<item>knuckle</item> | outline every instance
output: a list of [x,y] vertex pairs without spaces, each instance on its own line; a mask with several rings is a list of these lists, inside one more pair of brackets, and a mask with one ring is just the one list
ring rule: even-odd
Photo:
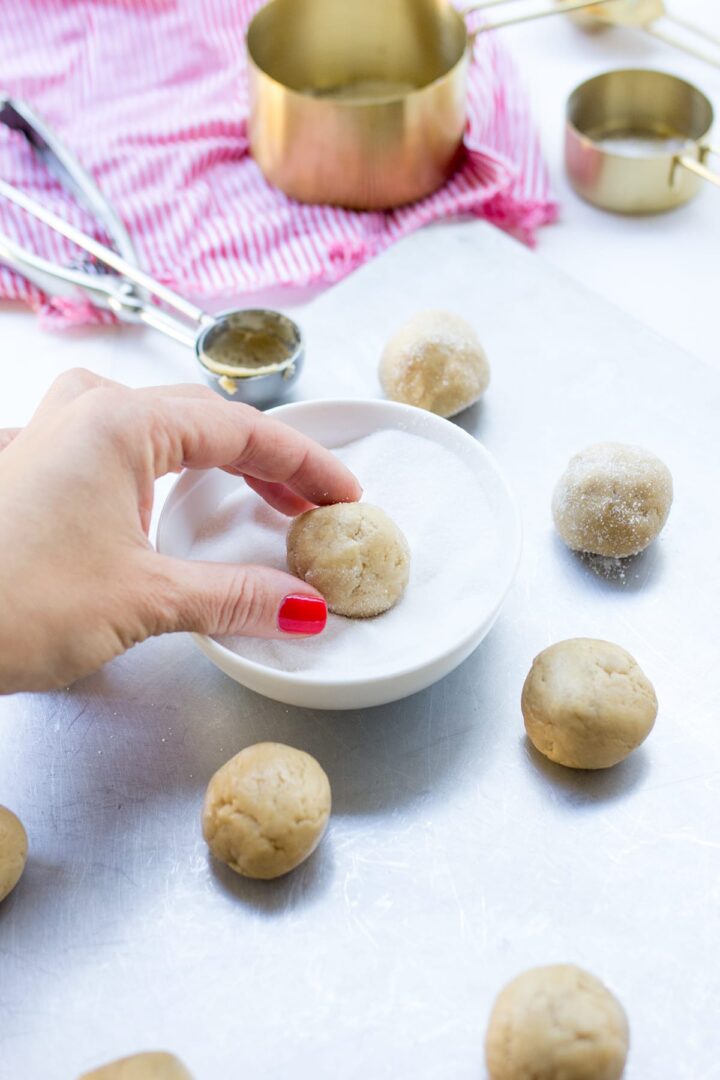
[[205,385],[193,386],[193,391],[197,398],[214,402],[218,400],[218,396],[216,391]]
[[238,569],[230,582],[226,596],[220,599],[216,615],[221,628],[220,632],[244,634],[260,612],[262,605],[262,592],[252,574]]
[[273,623],[275,602],[271,591],[264,587],[262,580],[253,571],[254,567],[243,567],[237,569],[229,581],[224,596],[217,601],[217,608],[215,612],[215,623],[220,628],[212,632],[234,634],[241,636],[255,633],[259,627],[267,627]]
[[139,584],[136,596],[137,617],[142,635],[147,637],[180,630],[192,630],[196,615],[194,603],[189,603],[187,593],[182,587],[177,576],[170,567],[165,568],[164,561],[153,552],[149,550],[139,555],[139,564],[135,578]]
[[260,443],[260,439],[257,427],[254,423],[249,423],[244,427],[242,444],[238,458],[243,466],[250,466],[256,458],[261,448]]
[[54,381],[52,385],[54,389],[58,389],[66,393],[75,393],[79,394],[101,385],[103,380],[97,375],[85,368],[79,367],[74,367],[60,374]]
[[310,447],[306,447],[302,452],[299,460],[296,466],[288,477],[286,483],[291,485],[298,481],[307,472],[310,459],[311,451]]
[[84,425],[110,433],[124,433],[127,428],[128,413],[131,408],[131,390],[98,384],[87,389],[73,404],[76,419]]
[[179,433],[168,420],[168,415],[161,403],[144,403],[138,415],[133,418],[138,423],[156,469],[160,473],[166,472],[173,464],[182,463],[183,456],[182,441]]

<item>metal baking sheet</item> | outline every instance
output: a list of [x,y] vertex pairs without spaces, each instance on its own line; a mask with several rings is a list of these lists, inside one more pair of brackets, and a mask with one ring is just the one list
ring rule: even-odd
[[[495,453],[518,496],[524,520],[525,548],[520,575],[497,625],[476,653],[445,681],[404,702],[359,713],[315,713],[280,706],[240,688],[211,666],[185,636],[151,641],[65,692],[0,700],[0,800],[20,813],[30,834],[31,858],[22,884],[0,910],[0,1076],[7,1080],[69,1080],[95,1064],[147,1047],[177,1052],[200,1080],[299,1078],[346,1080],[469,1080],[483,1075],[483,1034],[492,999],[504,983],[527,966],[562,961],[578,962],[607,981],[625,1004],[633,1030],[628,1080],[709,1080],[719,1076],[720,924],[720,667],[718,663],[720,376],[604,303],[489,226],[466,223],[417,233],[297,314],[308,334],[309,361],[297,396],[377,396],[376,365],[382,342],[401,319],[427,306],[452,308],[475,323],[491,357],[492,381],[486,401],[459,420]],[[552,641],[582,635],[609,638],[631,650],[654,681],[661,706],[656,729],[645,747],[613,771],[574,774],[538,759],[525,742],[518,699],[532,657]],[[283,740],[316,754],[332,778],[335,811],[327,839],[304,868],[276,883],[250,883],[210,863],[199,830],[200,803],[210,774],[241,747],[261,739]],[[593,440],[632,440],[655,450],[673,469],[676,505],[661,540],[619,575],[598,574],[556,540],[548,513],[551,488],[570,454]],[[42,392],[41,373],[75,361],[134,382],[174,381],[191,375],[190,358],[151,337],[92,335],[60,345],[28,328],[44,367],[20,387],[10,361],[0,367],[2,423]]]

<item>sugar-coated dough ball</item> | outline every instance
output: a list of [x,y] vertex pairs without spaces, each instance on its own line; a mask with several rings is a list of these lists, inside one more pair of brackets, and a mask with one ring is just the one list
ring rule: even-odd
[[634,555],[646,548],[659,534],[669,514],[673,495],[672,477],[668,469],[658,457],[638,446],[616,443],[599,443],[591,446],[572,457],[555,489],[552,505],[554,521],[560,536],[571,549],[616,558]]
[[203,834],[214,856],[243,876],[270,880],[293,870],[314,851],[326,830],[331,808],[331,792],[328,778],[319,763],[307,753],[279,743],[265,742],[245,748],[217,771],[208,785],[202,813]]
[[406,539],[396,524],[380,508],[364,503],[345,503],[319,507],[300,515],[291,525],[287,539],[287,558],[290,572],[308,582],[324,596],[331,611],[337,614],[356,618],[376,616],[392,607],[404,593],[409,577],[410,553]]
[[81,1076],[78,1080],[192,1080],[191,1075],[177,1058],[167,1052],[144,1052],[114,1061]]
[[658,707],[654,688],[633,657],[620,646],[600,640],[579,638],[559,642],[547,648],[536,657],[523,686],[521,705],[528,737],[539,752],[558,764],[577,769],[598,769],[610,767],[623,760],[645,740],[653,727]]
[[477,401],[487,388],[490,376],[488,360],[473,328],[461,317],[444,311],[430,310],[417,315],[405,323],[386,344],[380,361],[379,376],[383,391],[389,399],[418,407],[445,417],[451,417]]
[[23,825],[14,813],[5,807],[0,806],[0,901],[6,898],[15,887],[21,877],[26,863],[28,846],[27,836]]
[[506,986],[497,998],[490,1018],[486,1041],[486,1060],[490,1080],[621,1080],[628,1050],[629,1032],[626,1015],[620,1003],[598,979],[580,968],[570,965],[553,965],[528,970]]

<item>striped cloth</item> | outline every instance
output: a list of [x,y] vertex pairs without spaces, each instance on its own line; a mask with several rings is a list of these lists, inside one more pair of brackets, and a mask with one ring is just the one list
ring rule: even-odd
[[[555,218],[555,207],[525,98],[511,62],[493,33],[478,36],[470,75],[468,127],[462,164],[443,189],[414,205],[385,213],[362,213],[297,204],[267,184],[248,152],[244,30],[262,0],[2,0],[0,59],[3,89],[30,104],[76,153],[120,213],[136,245],[141,265],[164,283],[197,300],[239,300],[240,294],[277,286],[332,283],[403,236],[434,220],[467,214],[483,217],[532,243],[537,227]],[[45,170],[18,135],[0,128],[0,175],[82,229],[102,238],[97,226]],[[0,267],[0,296],[28,301],[55,325],[110,320],[88,305],[49,298],[5,267]],[[77,249],[0,198],[0,230],[49,259],[67,264],[77,258]]]

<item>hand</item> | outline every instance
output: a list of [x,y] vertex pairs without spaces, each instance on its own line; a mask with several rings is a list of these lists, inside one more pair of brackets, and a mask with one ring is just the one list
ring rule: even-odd
[[0,693],[63,687],[150,636],[175,631],[272,637],[322,632],[328,615],[325,602],[315,589],[285,573],[262,567],[182,561],[155,553],[148,540],[155,479],[171,471],[220,467],[242,478],[273,507],[290,516],[322,503],[357,500],[362,492],[356,479],[327,449],[247,406],[223,401],[211,390],[195,385],[133,390],[78,369],[57,379],[25,430],[0,432]]

